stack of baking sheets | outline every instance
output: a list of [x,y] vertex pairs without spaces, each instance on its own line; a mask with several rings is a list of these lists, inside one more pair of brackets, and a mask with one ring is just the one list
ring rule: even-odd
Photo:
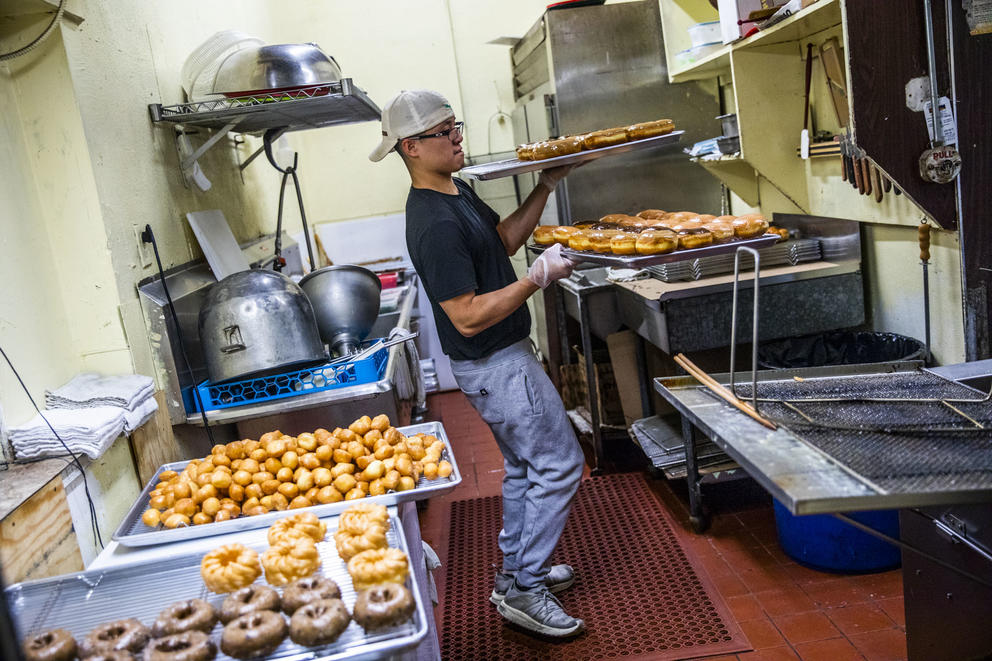
[[[735,255],[731,253],[704,257],[688,261],[657,265],[647,267],[654,277],[665,282],[696,280],[706,277],[734,272]],[[821,257],[820,241],[816,239],[801,239],[782,242],[759,250],[762,267],[793,265],[806,262],[818,261]],[[753,270],[753,259],[750,254],[744,253],[741,257],[741,269]]]

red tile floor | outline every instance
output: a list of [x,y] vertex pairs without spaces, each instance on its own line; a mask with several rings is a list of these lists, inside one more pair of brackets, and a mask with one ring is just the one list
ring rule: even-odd
[[[658,497],[681,527],[682,541],[707,571],[751,643],[755,651],[709,659],[839,661],[850,659],[885,661],[907,658],[901,574],[899,570],[867,575],[840,575],[815,571],[794,563],[778,546],[771,500],[749,480],[704,486],[704,493],[713,510],[712,525],[705,534],[695,535],[689,527],[684,482],[658,479],[651,481]],[[454,493],[429,501],[420,514],[423,538],[437,551],[443,563],[459,561],[447,558],[447,509],[450,501],[500,494],[503,461],[489,430],[460,392],[435,394],[429,399],[430,419],[442,421],[452,444],[463,480]],[[629,471],[638,459],[635,450],[616,460],[618,469]],[[444,598],[444,571],[434,572],[441,602]],[[480,599],[486,599],[491,586],[480,586]]]

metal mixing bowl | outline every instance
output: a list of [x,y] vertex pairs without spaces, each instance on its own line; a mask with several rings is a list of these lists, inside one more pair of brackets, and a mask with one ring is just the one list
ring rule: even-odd
[[312,304],[321,338],[340,356],[347,355],[357,350],[359,342],[367,336],[378,315],[380,305],[381,281],[371,270],[352,265],[338,265],[325,267],[312,272],[303,278],[299,284]]
[[215,78],[213,92],[230,96],[262,93],[332,83],[341,80],[341,71],[334,58],[326,54],[315,43],[254,46],[244,48],[230,55],[220,66]]

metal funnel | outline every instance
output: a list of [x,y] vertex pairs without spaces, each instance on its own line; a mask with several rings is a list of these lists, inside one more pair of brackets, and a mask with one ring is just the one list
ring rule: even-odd
[[359,343],[367,336],[378,315],[380,304],[381,282],[371,270],[352,265],[326,266],[303,277],[299,284],[309,299],[313,307],[320,336],[333,352],[340,356],[348,355],[357,351]]

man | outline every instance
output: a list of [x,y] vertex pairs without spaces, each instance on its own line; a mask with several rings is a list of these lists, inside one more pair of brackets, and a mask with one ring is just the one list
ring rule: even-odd
[[529,336],[531,320],[525,301],[539,289],[571,273],[574,264],[560,255],[559,245],[545,251],[519,280],[508,258],[523,246],[536,226],[549,195],[571,168],[543,170],[537,186],[520,208],[503,220],[463,182],[451,176],[464,166],[462,123],[456,121],[450,104],[436,91],[403,91],[387,103],[382,114],[382,142],[369,158],[378,162],[394,149],[401,155],[412,181],[406,208],[406,238],[411,259],[430,299],[443,350],[449,355],[456,382],[491,429],[504,458],[503,527],[498,540],[505,559],[490,598],[505,618],[535,633],[558,637],[576,636],[585,628],[582,620],[569,616],[553,594],[573,585],[573,570],[567,565],[550,566],[550,558],[563,529],[583,468],[584,458],[559,396],[534,355]]

